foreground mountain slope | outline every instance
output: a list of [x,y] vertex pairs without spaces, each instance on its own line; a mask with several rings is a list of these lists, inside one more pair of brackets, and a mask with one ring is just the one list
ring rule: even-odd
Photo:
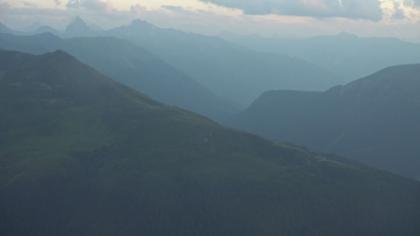
[[380,168],[390,170],[396,173],[420,179],[420,160],[419,156],[420,150],[417,141],[420,137],[420,127],[418,123],[420,119],[420,65],[405,65],[391,67],[367,77],[344,86],[335,87],[323,93],[313,92],[279,91],[268,92],[263,95],[249,108],[238,116],[233,123],[239,127],[275,140],[288,141],[310,147],[320,151],[337,153]]
[[170,105],[174,105],[186,109],[205,115],[217,120],[223,120],[237,110],[236,106],[216,96],[206,88],[197,82],[181,72],[177,70],[150,53],[123,40],[111,38],[84,38],[62,39],[50,34],[43,34],[31,36],[17,36],[6,34],[0,34],[0,48],[20,51],[38,54],[53,51],[58,49],[67,51],[83,62],[95,68],[103,73],[119,82],[123,83],[159,101]]
[[191,76],[220,96],[246,106],[250,103],[260,94],[269,89],[287,89],[320,90],[339,84],[334,76],[322,69],[305,61],[287,56],[256,52],[236,45],[217,38],[189,33],[168,29],[162,29],[143,21],[137,20],[128,25],[104,32],[105,34],[126,39],[150,51],[178,69]]
[[293,147],[276,145],[251,135],[228,130],[202,117],[180,110],[165,107],[105,77],[61,51],[39,56],[0,51],[0,182],[0,235],[188,235],[308,235],[418,235],[420,231],[420,184],[375,170],[318,155]]

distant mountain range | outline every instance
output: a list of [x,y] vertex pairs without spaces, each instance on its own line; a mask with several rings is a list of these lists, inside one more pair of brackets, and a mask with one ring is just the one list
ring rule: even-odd
[[217,120],[223,120],[239,109],[235,105],[218,97],[206,88],[191,78],[140,47],[135,46],[124,40],[107,37],[83,38],[62,39],[49,33],[31,36],[17,36],[9,34],[0,34],[0,48],[40,54],[60,49],[68,52],[75,56],[80,60],[97,69],[112,78],[166,104],[178,106],[207,116]]
[[14,31],[5,25],[0,22],[0,33],[15,33]]
[[84,20],[79,17],[76,17],[66,28],[62,35],[66,37],[90,37],[99,36],[101,32],[98,30],[93,29],[93,27],[89,26]]
[[222,36],[224,39],[258,51],[283,54],[300,58],[319,66],[336,75],[340,82],[346,83],[373,73],[390,66],[406,64],[420,63],[420,44],[416,43],[411,43],[392,38],[365,38],[346,33],[342,33],[337,35],[312,37],[314,38],[300,39],[266,38],[255,36],[238,36],[226,34]]
[[337,79],[327,71],[300,59],[287,56],[268,53],[261,53],[232,44],[218,38],[156,27],[144,21],[136,20],[129,25],[113,29],[104,33],[107,35],[126,39],[154,53],[178,69],[185,72],[220,96],[242,105],[248,105],[260,94],[268,89],[286,89],[321,90],[338,84]]
[[187,236],[234,235],[343,236],[366,235],[397,236],[416,236],[420,234],[420,185],[416,182],[335,158],[309,152],[303,149],[285,145],[277,145],[252,135],[226,129],[207,119],[179,109],[164,106],[108,78],[62,51],[37,56],[9,51],[0,51],[0,152],[0,235],[16,236],[25,235],[61,236],[68,235],[182,235]]
[[55,35],[60,35],[60,32],[57,30],[51,27],[47,26],[43,26],[36,28],[36,29],[33,33],[32,31],[32,35],[36,34],[40,34],[49,33]]
[[214,93],[220,97],[245,107],[249,105],[257,96],[268,89],[287,89],[320,90],[339,84],[339,79],[327,71],[315,65],[294,57],[268,53],[261,53],[239,46],[216,37],[206,36],[169,29],[160,28],[142,20],[134,20],[131,24],[108,30],[95,29],[84,22],[81,18],[77,17],[69,24],[64,32],[57,34],[63,37],[79,37],[110,36],[128,40],[156,55],[178,70],[185,73],[195,80],[208,88]]
[[417,142],[420,138],[420,65],[405,65],[391,67],[380,71],[367,77],[342,86],[335,87],[325,92],[270,91],[265,93],[247,109],[236,117],[232,123],[237,127],[256,133],[277,141],[287,141],[309,147],[318,151],[339,154],[373,166],[392,171],[399,174],[420,179],[420,147]]

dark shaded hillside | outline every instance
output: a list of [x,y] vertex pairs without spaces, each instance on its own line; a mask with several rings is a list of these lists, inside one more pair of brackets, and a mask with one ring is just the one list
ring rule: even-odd
[[420,96],[419,92],[420,84],[420,65],[406,65],[388,68],[363,79],[351,83],[347,85],[333,88],[323,93],[316,93],[285,91],[274,91],[265,93],[249,108],[238,116],[234,122],[236,126],[275,140],[291,142],[307,146],[319,151],[337,153],[362,162],[400,174],[420,179],[420,148],[417,142],[420,138]]
[[25,235],[204,235],[276,235],[305,236],[396,235],[415,236],[420,233],[420,184],[382,172],[284,145],[275,145],[254,136],[226,129],[206,119],[188,112],[163,106],[107,78],[61,51],[35,56],[14,52],[0,51],[0,152],[0,235],[16,236]]
[[155,56],[146,51],[123,40],[111,38],[76,38],[63,40],[51,34],[43,34],[31,36],[17,36],[6,34],[0,34],[0,48],[39,54],[52,51],[59,49],[67,51],[83,62],[91,66],[117,81],[129,86],[161,102],[171,105],[173,105],[199,113],[217,120],[223,120],[237,110],[236,106],[216,96],[203,86],[183,73],[175,69]]
[[260,94],[269,89],[287,89],[320,90],[339,84],[336,77],[316,66],[303,60],[287,56],[268,53],[262,53],[241,47],[218,38],[182,32],[170,29],[162,29],[141,20],[135,20],[129,25],[103,32],[104,34],[126,39],[152,52],[176,68],[188,74],[220,96],[245,106],[249,104]]

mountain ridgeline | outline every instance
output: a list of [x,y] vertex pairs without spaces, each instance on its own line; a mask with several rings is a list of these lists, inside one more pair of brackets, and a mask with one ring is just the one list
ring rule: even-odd
[[420,65],[401,65],[387,68],[367,77],[342,86],[335,87],[325,92],[270,91],[264,94],[247,109],[236,117],[233,123],[236,127],[250,131],[278,141],[286,141],[306,146],[318,151],[339,154],[373,166],[392,171],[399,174],[420,179],[420,148],[417,142],[420,138],[420,95],[418,91],[420,87]]
[[203,117],[158,103],[86,66],[64,52],[60,51],[36,56],[12,51],[0,51],[0,163],[0,235],[16,236],[27,235],[155,235],[226,235],[351,236],[355,235],[416,236],[420,234],[420,185],[416,182],[332,157],[313,153],[296,147],[271,143],[255,136],[227,129]]
[[256,36],[249,37],[230,35],[223,35],[225,39],[257,51],[284,54],[297,57],[307,61],[327,70],[335,75],[340,84],[348,83],[358,78],[364,77],[384,68],[395,65],[420,63],[420,44],[408,42],[393,38],[378,38],[360,37],[347,33],[341,33],[337,35],[320,36],[302,39],[264,38]]
[[237,106],[232,103],[218,97],[209,90],[182,72],[174,68],[147,51],[139,47],[135,46],[124,40],[107,37],[90,37],[82,38],[62,39],[49,33],[29,36],[17,36],[9,34],[0,34],[0,48],[38,54],[49,52],[59,49],[68,52],[76,57],[83,62],[91,66],[110,77],[147,95],[154,99],[167,104],[176,106],[199,113],[220,121],[224,120],[238,110]]
[[[85,22],[80,17],[76,17],[66,28],[62,35],[66,37],[94,37],[98,35],[99,31],[94,29]],[[54,32],[49,32],[52,33]]]
[[141,20],[135,20],[130,25],[119,27],[103,33],[107,35],[126,39],[154,53],[178,69],[188,74],[220,96],[245,106],[249,104],[260,94],[268,89],[281,88],[307,90],[321,90],[337,84],[333,75],[317,66],[300,59],[281,54],[261,53],[227,42],[219,38],[189,33],[168,29],[162,29]]
[[263,53],[245,48],[216,37],[202,35],[157,27],[147,22],[140,20],[134,20],[131,24],[107,30],[95,29],[91,27],[80,18],[76,18],[68,26],[64,32],[58,34],[66,38],[77,37],[86,37],[103,36],[121,38],[149,51],[180,71],[186,74],[208,88],[219,97],[244,107],[249,105],[255,98],[263,92],[275,88],[299,89],[306,90],[322,90],[338,84],[335,75],[315,65],[300,59],[281,54]]

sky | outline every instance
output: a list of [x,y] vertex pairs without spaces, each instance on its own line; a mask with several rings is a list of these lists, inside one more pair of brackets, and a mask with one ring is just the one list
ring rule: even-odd
[[61,30],[76,16],[80,16],[94,26],[104,28],[110,28],[129,23],[131,20],[140,18],[162,27],[177,29],[205,34],[215,35],[228,33],[249,35],[253,34],[271,37],[306,37],[310,36],[346,32],[363,36],[394,37],[412,41],[420,41],[420,0],[0,0],[0,22],[12,27],[23,30],[33,29],[42,25],[48,25]]

